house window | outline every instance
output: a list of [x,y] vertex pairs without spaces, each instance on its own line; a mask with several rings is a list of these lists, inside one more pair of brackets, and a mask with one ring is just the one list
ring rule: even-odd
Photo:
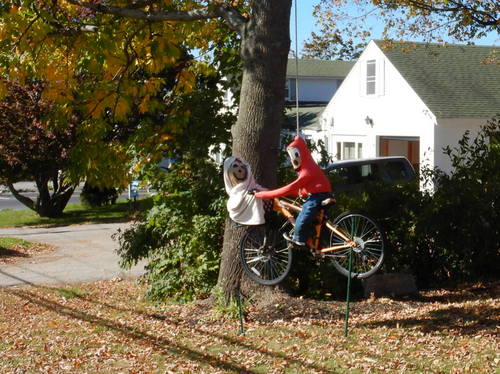
[[363,144],[354,142],[336,142],[336,150],[335,159],[340,160],[349,160],[353,159],[362,158],[362,152]]
[[374,95],[376,92],[376,60],[368,60],[366,63],[366,95]]
[[355,159],[356,157],[355,149],[356,147],[356,143],[352,142],[344,142],[343,144],[343,148],[342,159],[345,160]]
[[296,79],[293,79],[291,78],[286,80],[285,93],[285,99],[289,101],[295,101],[296,99]]

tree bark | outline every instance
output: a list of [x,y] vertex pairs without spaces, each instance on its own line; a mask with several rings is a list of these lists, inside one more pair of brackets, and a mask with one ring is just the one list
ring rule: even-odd
[[76,187],[75,185],[65,185],[61,182],[53,184],[55,188],[51,196],[48,186],[50,179],[46,177],[36,178],[36,183],[38,191],[38,196],[35,203],[32,199],[19,193],[11,182],[6,182],[7,186],[16,199],[30,209],[36,212],[41,217],[47,217],[52,218],[60,216],[64,210]]
[[[56,175],[51,178],[45,177],[37,178],[36,181],[37,187],[39,194],[35,206],[35,210],[39,216],[52,218],[61,216],[76,187],[73,185],[66,185],[57,182],[59,177]],[[50,193],[48,185],[51,179],[52,179],[54,187],[54,192]]]
[[[255,178],[258,183],[269,188],[276,188],[276,172],[278,165],[279,140],[284,108],[284,94],[287,59],[290,46],[289,27],[291,0],[254,0],[251,17],[242,30],[241,55],[244,66],[237,123],[231,129],[233,141],[233,155],[246,159],[251,166]],[[227,300],[240,287],[242,271],[238,255],[238,244],[245,231],[245,227],[237,227],[228,220],[226,223],[220,269],[217,286],[223,290]]]

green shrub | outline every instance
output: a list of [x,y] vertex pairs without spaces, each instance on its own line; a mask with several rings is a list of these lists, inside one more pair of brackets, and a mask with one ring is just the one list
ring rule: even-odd
[[155,196],[154,205],[144,219],[118,235],[120,245],[118,252],[121,257],[121,265],[127,269],[142,259],[148,259],[146,267],[147,293],[150,298],[158,300],[168,297],[184,301],[208,296],[216,282],[219,268],[219,252],[221,247],[226,213],[222,176],[217,167],[209,161],[194,161],[175,164],[172,169],[157,186],[159,193]]
[[420,230],[425,231],[432,240],[432,253],[437,263],[441,264],[439,276],[459,281],[498,277],[498,268],[500,248],[500,227],[498,223],[500,218],[500,146],[498,142],[500,131],[500,117],[497,117],[481,130],[475,138],[471,138],[467,131],[455,149],[446,148],[445,152],[450,158],[454,171],[449,175],[436,171],[430,174],[437,186],[434,194],[429,199],[432,203],[424,206],[420,218]]

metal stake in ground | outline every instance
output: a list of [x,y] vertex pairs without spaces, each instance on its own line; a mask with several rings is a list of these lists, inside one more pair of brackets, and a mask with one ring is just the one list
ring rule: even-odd
[[348,335],[348,329],[349,313],[350,293],[351,282],[352,262],[352,248],[350,248],[349,251],[349,263],[348,261],[349,274],[347,284],[346,308],[345,317],[344,336],[347,337]]

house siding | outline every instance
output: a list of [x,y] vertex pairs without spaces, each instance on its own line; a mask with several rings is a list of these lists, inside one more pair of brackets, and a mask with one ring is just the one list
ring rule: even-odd
[[435,128],[435,148],[436,150],[434,158],[434,164],[439,166],[440,169],[447,173],[449,173],[452,169],[450,158],[441,151],[448,145],[453,148],[457,147],[459,141],[465,133],[466,131],[470,131],[470,137],[473,138],[478,134],[480,127],[487,124],[487,120],[479,118],[440,118],[436,127]]
[[[299,77],[299,101],[304,102],[319,102],[326,103],[332,98],[339,86],[339,79],[326,79],[322,77],[318,78],[312,77]],[[295,79],[295,77],[289,77],[287,78]]]

